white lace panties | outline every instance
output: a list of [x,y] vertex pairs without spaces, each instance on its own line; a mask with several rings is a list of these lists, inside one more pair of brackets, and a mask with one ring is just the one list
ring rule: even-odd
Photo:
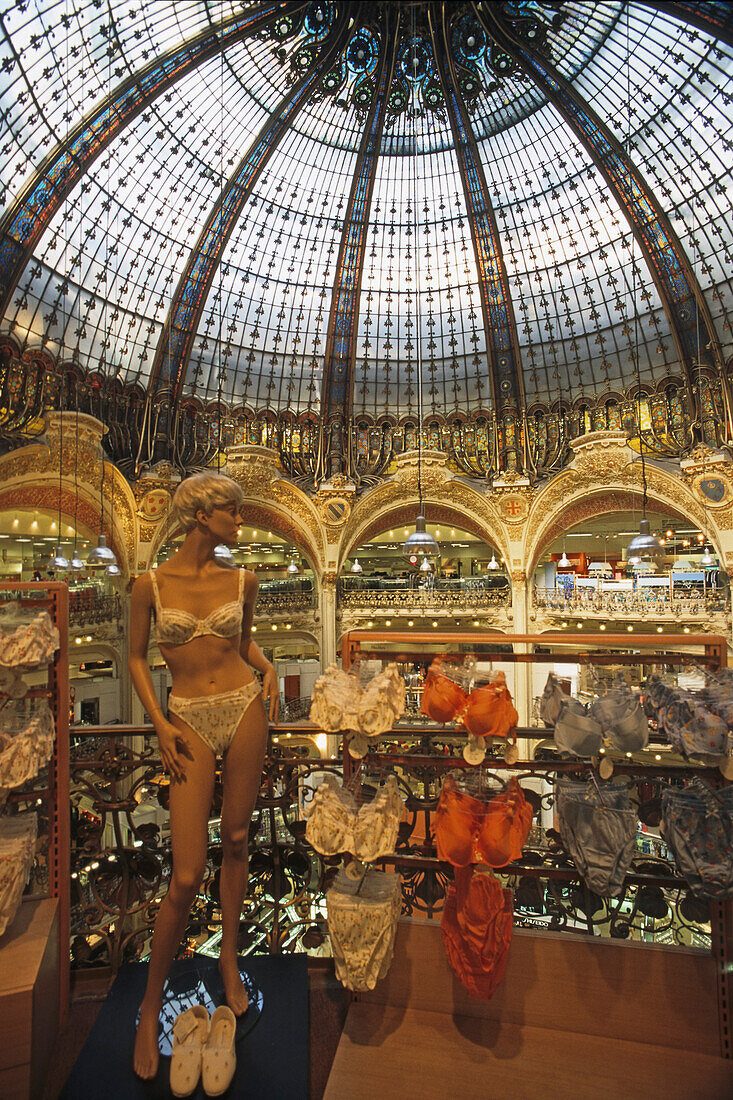
[[4,802],[7,789],[19,786],[34,778],[51,757],[53,751],[55,730],[53,715],[46,699],[5,704],[0,710],[0,806]]
[[0,666],[8,668],[36,668],[49,664],[60,644],[59,632],[46,611],[40,611],[30,617],[14,604],[0,608]]
[[328,925],[337,977],[346,988],[355,991],[371,990],[386,975],[392,960],[398,919],[401,907],[401,879],[399,875],[369,869],[362,880],[352,878],[343,869],[337,876],[332,887],[326,894]]

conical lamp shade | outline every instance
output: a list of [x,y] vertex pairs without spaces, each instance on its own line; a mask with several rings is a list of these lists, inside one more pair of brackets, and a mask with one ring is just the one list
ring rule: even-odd
[[87,566],[98,568],[106,567],[113,564],[116,565],[117,561],[114,552],[107,546],[105,534],[100,534],[97,545],[90,553],[87,559]]
[[426,521],[424,515],[420,514],[416,517],[415,531],[407,537],[402,546],[402,555],[409,559],[413,557],[420,558],[440,556],[440,547],[435,538],[426,531]]
[[291,558],[289,565],[287,566],[286,573],[289,575],[297,575],[299,572],[299,568],[294,559],[295,558]]
[[710,552],[709,548],[706,546],[703,554],[700,559],[700,563],[703,567],[708,568],[714,567],[717,563],[716,559]]
[[486,565],[487,570],[495,571],[499,570],[500,566],[499,562],[497,562],[495,557],[495,553],[492,552],[492,557],[490,561]]
[[106,575],[112,577],[117,577],[121,575],[121,572],[119,568],[116,564],[111,564],[106,568],[105,573]]
[[218,544],[214,549],[214,556],[217,562],[221,566],[231,568],[237,568],[237,564],[229,547],[224,544]]
[[561,558],[558,562],[557,565],[558,568],[563,569],[570,568],[572,564],[566,555],[565,551],[563,551]]
[[78,552],[75,546],[73,555],[69,565],[71,569],[76,572],[84,571],[85,566],[85,562],[78,556]]
[[61,547],[57,545],[55,556],[50,560],[49,569],[56,571],[67,571],[70,567],[68,559],[62,554]]
[[660,556],[663,552],[661,544],[656,536],[651,533],[649,520],[642,518],[639,525],[639,534],[632,539],[627,549],[627,560],[632,563],[637,562],[644,558],[652,558]]
[[357,557],[355,558],[350,571],[354,574],[359,574],[363,572],[363,568],[359,562]]

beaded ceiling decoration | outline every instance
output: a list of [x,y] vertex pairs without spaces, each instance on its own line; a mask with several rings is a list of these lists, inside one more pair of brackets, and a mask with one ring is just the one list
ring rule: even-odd
[[2,132],[0,136],[0,330],[24,356],[44,351],[52,363],[68,361],[173,398],[223,399],[235,408],[313,416],[315,423],[400,421],[417,414],[417,364],[421,364],[425,415],[524,417],[575,399],[627,394],[639,380],[650,393],[669,384],[690,400],[700,368],[727,389],[726,363],[733,353],[731,282],[733,267],[733,5],[524,0],[492,2],[137,3],[133,0],[0,0]]

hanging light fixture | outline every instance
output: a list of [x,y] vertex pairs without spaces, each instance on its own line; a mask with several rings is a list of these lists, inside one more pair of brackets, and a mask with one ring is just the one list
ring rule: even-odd
[[[639,534],[632,539],[627,548],[627,560],[633,565],[659,557],[663,554],[663,548],[659,540],[651,531],[650,524],[646,517],[647,497],[647,484],[644,451],[645,447],[642,435],[640,360],[639,351],[637,295],[637,266],[635,256],[635,237],[631,231],[630,246],[630,253],[632,268],[632,306],[634,313],[634,330],[632,354],[636,377],[637,421],[642,482],[642,517],[639,524]],[[631,55],[628,46],[628,11],[627,14],[627,142],[630,143],[631,123],[631,79],[630,75]],[[632,151],[628,146],[626,152],[628,157]]]
[[105,568],[112,565],[117,565],[117,559],[112,549],[107,546],[106,537],[103,532],[104,518],[104,455],[100,441],[101,461],[101,471],[100,494],[101,507],[100,526],[100,533],[97,544],[91,551],[87,559],[87,566],[94,568]]
[[293,576],[299,574],[299,568],[295,560],[292,556],[290,562],[286,570],[287,574]]
[[[63,416],[64,394],[64,378],[62,372],[59,394],[59,488],[58,511],[58,534],[60,539],[61,531],[62,474],[63,470]],[[62,549],[59,544],[56,548],[56,554],[51,560],[49,568],[55,572],[64,572],[69,570],[69,560],[62,554]]]
[[363,572],[363,568],[355,556],[353,563],[351,567],[350,572],[354,574],[360,574]]
[[220,566],[231,568],[237,568],[237,564],[230,548],[225,544],[221,543],[216,545],[214,549],[214,558]]
[[492,556],[490,561],[486,565],[486,569],[492,571],[498,571],[500,568],[500,563],[496,560],[495,556],[495,552],[492,551]]
[[426,574],[432,573],[433,569],[433,565],[429,557],[425,557],[422,562],[419,568],[421,573]]
[[[402,554],[412,566],[420,564],[426,560],[440,558],[440,547],[436,539],[427,532],[423,503],[422,470],[422,437],[423,415],[422,384],[422,339],[420,309],[420,266],[418,249],[417,180],[417,148],[415,119],[413,114],[413,140],[414,162],[412,202],[415,220],[414,233],[415,247],[415,290],[417,341],[417,438],[418,460],[418,513],[415,523],[415,531],[409,535],[402,545]],[[413,66],[418,62],[414,44],[416,39],[413,33]]]
[[561,557],[557,564],[557,569],[564,569],[571,568],[572,564],[570,560],[568,559],[564,549]]
[[717,563],[716,558],[711,553],[708,546],[706,544],[704,552],[700,559],[700,564],[705,568],[713,568]]

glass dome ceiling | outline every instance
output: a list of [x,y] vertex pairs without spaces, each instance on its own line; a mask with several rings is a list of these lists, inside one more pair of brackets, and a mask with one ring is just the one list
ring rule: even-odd
[[4,332],[18,347],[146,386],[257,409],[391,418],[424,415],[552,408],[558,401],[628,392],[638,381],[653,390],[672,378],[685,392],[702,366],[722,380],[731,355],[733,20],[730,4],[554,3],[239,3],[192,0],[138,4],[133,0],[1,0],[0,268]]

